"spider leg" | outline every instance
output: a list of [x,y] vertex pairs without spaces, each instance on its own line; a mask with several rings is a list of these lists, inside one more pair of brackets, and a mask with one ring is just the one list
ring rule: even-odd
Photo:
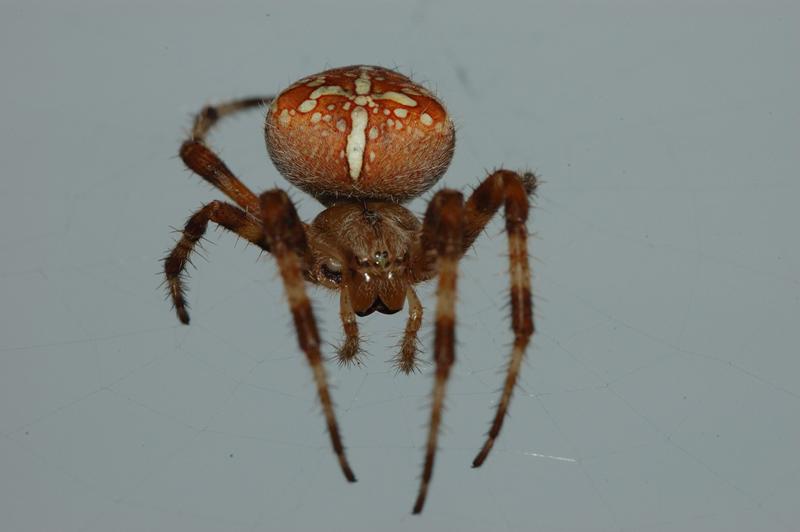
[[417,354],[419,349],[417,335],[422,323],[423,311],[422,305],[413,288],[409,286],[406,297],[409,304],[409,314],[402,342],[400,348],[400,352],[394,359],[394,363],[398,370],[406,374],[410,374],[418,368]]
[[[521,184],[525,196],[530,197],[535,195],[538,184],[538,179],[534,173],[528,171],[522,174],[502,169],[491,173],[472,193],[465,204],[465,211],[464,252],[466,253],[505,201],[508,210],[507,197],[513,188],[516,194],[520,195],[520,188],[517,183]],[[529,209],[527,200],[525,210]]]
[[360,339],[356,315],[353,308],[349,290],[345,289],[340,291],[340,315],[345,335],[345,339],[342,345],[338,349],[337,356],[339,364],[348,366],[352,364],[360,365],[360,360],[359,355],[361,354]]
[[196,115],[192,129],[191,136],[182,145],[179,152],[182,159],[188,168],[202,177],[225,194],[249,213],[258,213],[259,205],[258,197],[245,186],[232,172],[218,156],[206,145],[206,137],[211,128],[222,118],[228,115],[247,109],[264,106],[272,100],[273,96],[266,96],[237,100],[213,106],[206,106]]
[[311,367],[325,418],[333,449],[337,456],[341,468],[348,481],[355,482],[356,479],[347,461],[334,412],[320,349],[320,339],[310,302],[305,291],[304,280],[305,263],[310,254],[307,242],[304,226],[298,216],[294,206],[286,193],[278,188],[264,193],[260,196],[260,208],[264,230],[264,236],[271,252],[275,256],[285,289],[297,334],[300,349],[304,352]]
[[422,476],[417,498],[413,508],[413,513],[418,514],[422,511],[433,471],[434,461],[447,381],[455,358],[455,306],[458,263],[462,255],[463,239],[463,195],[459,192],[448,190],[442,190],[435,195],[428,207],[423,224],[423,234],[436,235],[435,240],[439,281],[437,289],[437,303],[435,319],[434,358],[436,368],[430,421]]
[[213,126],[221,119],[229,115],[256,107],[262,107],[272,102],[275,96],[257,96],[255,97],[243,98],[215,105],[205,106],[195,117],[192,129],[191,138],[200,141],[205,141],[205,138]]
[[506,170],[498,170],[485,179],[475,190],[465,205],[465,225],[464,252],[468,249],[495,213],[504,204],[509,254],[510,293],[512,326],[514,340],[510,360],[497,409],[485,442],[473,461],[473,468],[482,465],[491,449],[502,427],[526,349],[534,330],[531,290],[531,276],[528,259],[526,223],[529,211],[529,196],[535,192],[536,178],[533,173],[520,174]]
[[209,220],[257,245],[266,251],[270,251],[263,239],[263,229],[259,221],[251,217],[241,209],[233,205],[218,201],[212,201],[193,214],[186,223],[180,239],[171,252],[164,261],[164,267],[168,289],[179,319],[183,324],[188,324],[189,320],[182,275],[196,245],[206,232]]

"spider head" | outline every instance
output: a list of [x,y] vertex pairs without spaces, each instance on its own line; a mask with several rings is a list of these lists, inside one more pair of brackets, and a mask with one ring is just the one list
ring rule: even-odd
[[385,249],[379,249],[364,257],[352,256],[350,263],[346,286],[342,288],[348,291],[354,310],[358,316],[366,316],[376,311],[385,314],[393,314],[403,309],[408,283],[406,273],[407,254],[401,257],[395,256]]
[[376,311],[385,314],[394,314],[403,308],[408,288],[411,283],[409,263],[411,245],[419,229],[419,222],[413,214],[403,207],[392,203],[371,202],[335,204],[321,213],[309,227],[309,239],[316,261],[311,267],[310,276],[325,286],[347,292],[355,312],[360,316],[366,316]]

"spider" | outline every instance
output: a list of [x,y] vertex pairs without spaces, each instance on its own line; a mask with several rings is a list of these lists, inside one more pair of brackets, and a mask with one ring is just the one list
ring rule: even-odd
[[[514,341],[499,403],[485,442],[471,465],[478,467],[484,462],[501,430],[522,360],[534,330],[526,223],[537,180],[535,174],[498,169],[486,177],[465,201],[461,192],[445,188],[434,194],[421,221],[402,204],[430,189],[442,177],[454,154],[455,128],[442,103],[428,90],[398,72],[377,66],[356,65],[329,70],[301,79],[276,96],[248,98],[203,108],[195,119],[190,135],[179,150],[185,165],[227,195],[235,204],[213,200],[190,216],[176,245],[164,261],[166,284],[180,322],[189,324],[183,274],[194,248],[212,222],[236,234],[274,256],[283,282],[299,345],[310,364],[334,453],[348,482],[356,480],[345,453],[326,378],[318,330],[304,283],[312,283],[339,292],[344,339],[338,350],[339,363],[357,363],[361,352],[357,316],[397,313],[408,303],[408,319],[394,364],[407,375],[416,369],[423,308],[413,286],[437,277],[434,344],[435,375],[423,470],[413,513],[422,512],[432,474],[446,386],[455,357],[455,302],[459,261],[498,210],[503,206],[509,251],[511,319]],[[205,142],[209,131],[221,119],[238,111],[266,106],[265,135],[268,152],[277,169],[290,182],[320,201],[325,208],[311,223],[302,222],[286,192],[276,187],[258,196],[248,189]]]

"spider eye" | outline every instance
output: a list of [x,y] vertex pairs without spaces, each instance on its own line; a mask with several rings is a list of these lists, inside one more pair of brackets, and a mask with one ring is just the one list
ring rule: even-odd
[[325,277],[328,280],[336,284],[340,283],[342,279],[341,268],[341,263],[333,259],[329,259],[321,265],[321,272]]
[[388,260],[388,256],[389,256],[387,251],[376,251],[373,256],[375,265],[381,267],[386,267]]

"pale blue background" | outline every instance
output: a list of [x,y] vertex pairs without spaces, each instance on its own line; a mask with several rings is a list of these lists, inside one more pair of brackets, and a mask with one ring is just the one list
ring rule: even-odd
[[[755,2],[353,2],[72,2],[3,0],[0,9],[0,103],[0,257],[0,529],[11,531],[513,530],[578,531],[794,530],[800,520],[800,384],[800,275],[798,183],[800,13],[795,3]],[[193,324],[180,327],[160,289],[159,260],[172,242],[171,230],[203,203],[222,196],[183,169],[175,154],[194,112],[207,102],[277,90],[304,74],[353,62],[393,66],[436,89],[458,123],[458,150],[444,183],[464,189],[497,165],[538,170],[544,180],[532,224],[538,333],[502,436],[483,469],[468,467],[491,417],[509,345],[502,221],[495,221],[463,265],[459,309],[459,348],[432,489],[423,517],[410,516],[421,463],[431,375],[396,376],[388,365],[405,316],[373,317],[363,322],[370,354],[365,368],[346,371],[329,365],[341,427],[359,483],[347,485],[330,450],[306,364],[296,346],[273,261],[215,231],[190,281]],[[286,185],[267,160],[257,113],[224,124],[212,139],[232,168],[255,190]],[[315,291],[325,339],[340,339],[335,298]],[[304,218],[320,211],[315,202],[294,191]],[[431,345],[430,321],[422,338]]]

